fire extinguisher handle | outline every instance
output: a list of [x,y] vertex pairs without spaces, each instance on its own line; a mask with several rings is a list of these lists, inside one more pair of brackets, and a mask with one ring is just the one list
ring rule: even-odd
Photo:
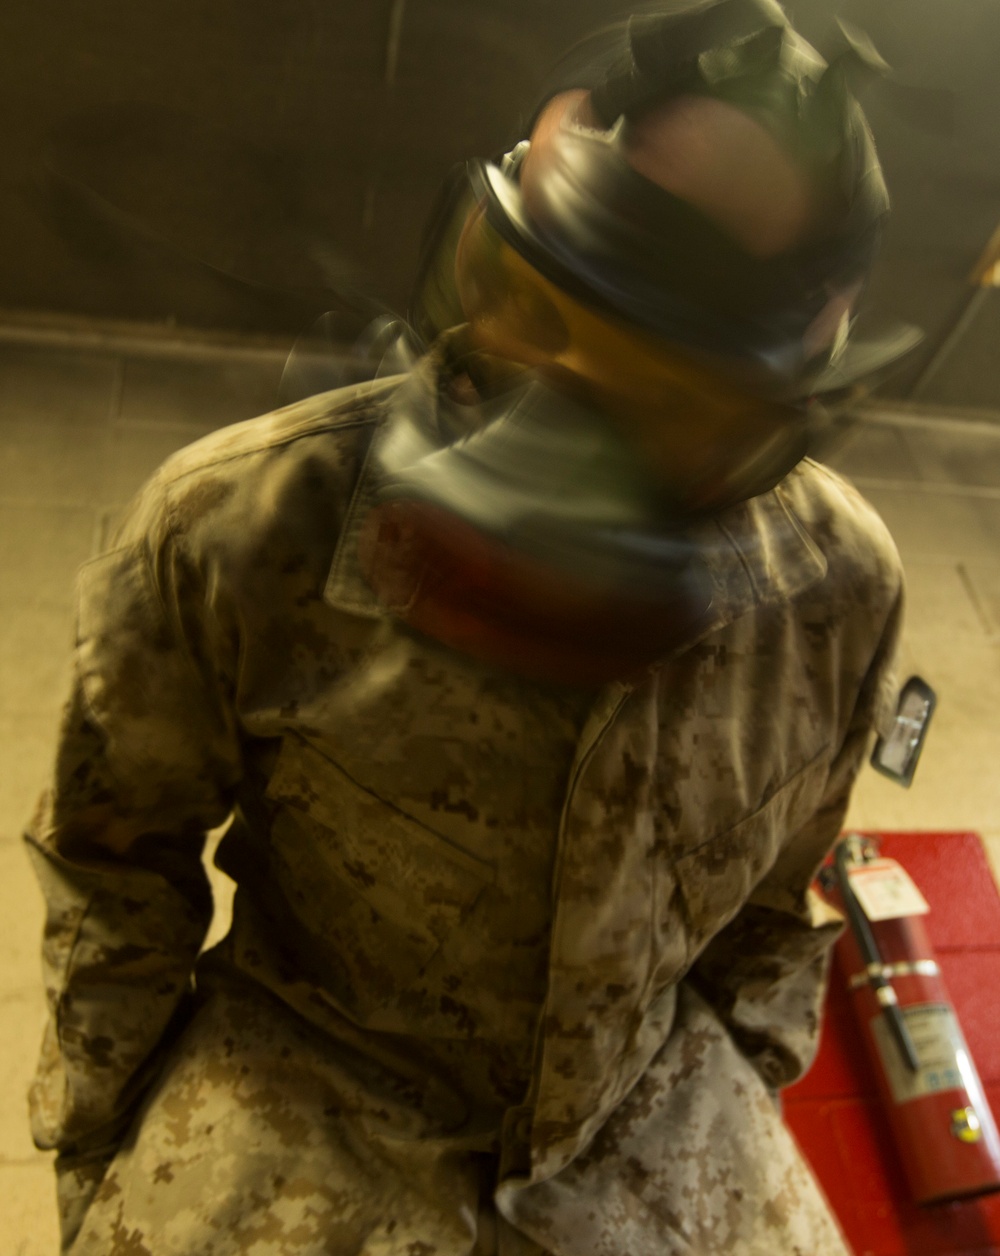
[[849,844],[846,840],[839,843],[835,852],[835,864],[838,886],[850,926],[864,961],[869,981],[874,990],[891,1032],[896,1041],[906,1066],[913,1072],[919,1071],[920,1061],[916,1048],[898,1004],[894,988],[883,973],[884,963],[869,922],[851,886],[848,865],[850,858]]

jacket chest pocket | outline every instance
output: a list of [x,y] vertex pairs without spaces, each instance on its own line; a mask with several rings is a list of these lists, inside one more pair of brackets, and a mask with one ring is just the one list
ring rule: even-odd
[[821,803],[829,764],[823,752],[778,788],[755,811],[733,827],[697,845],[679,845],[672,850],[672,862],[688,932],[688,962],[692,961],[718,931],[731,921],[771,869],[785,845],[810,818]]
[[346,1014],[362,1023],[377,1009],[396,997],[415,980],[451,932],[460,924],[495,873],[489,864],[469,854],[361,786],[332,761],[299,736],[287,735],[266,792],[275,807],[271,828],[270,871],[274,883],[308,939],[313,961],[320,961],[324,990]]

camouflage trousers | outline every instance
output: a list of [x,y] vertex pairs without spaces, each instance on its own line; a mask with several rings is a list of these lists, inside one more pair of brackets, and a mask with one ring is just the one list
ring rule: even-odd
[[841,1235],[763,1084],[701,998],[682,983],[675,1027],[647,1071],[585,1152],[552,1178],[522,1190],[499,1189],[505,1218],[494,1205],[498,1158],[435,1126],[402,1097],[388,1092],[376,1069],[349,1055],[271,998],[250,988],[216,989],[203,1003],[173,1050],[152,1093],[102,1177],[103,1163],[64,1167],[61,1183],[65,1256],[552,1256],[850,1256]]
[[498,1217],[492,1202],[498,1157],[464,1148],[460,1139],[430,1129],[427,1121],[365,1076],[363,1062],[338,1059],[328,1040],[264,994],[238,989],[212,991],[186,1028],[124,1142],[101,1177],[103,1162],[64,1166],[59,1184],[65,1256],[544,1256],[546,1252]]
[[851,1256],[838,1224],[782,1119],[774,1098],[701,995],[683,981],[677,988],[676,1016],[671,1032],[640,1079],[584,1151],[554,1176],[519,1189],[508,1180],[497,1191],[498,1204],[519,1230],[543,1239],[558,1256]]

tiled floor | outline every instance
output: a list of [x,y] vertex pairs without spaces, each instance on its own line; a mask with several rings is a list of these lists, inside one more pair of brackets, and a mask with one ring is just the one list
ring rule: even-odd
[[896,413],[883,416],[894,421],[861,432],[831,460],[852,477],[881,513],[899,545],[907,576],[908,610],[903,666],[925,677],[939,693],[939,704],[913,788],[904,791],[870,770],[861,775],[848,821],[856,827],[916,830],[971,828],[983,834],[995,866],[1000,873],[1000,507],[1000,425],[951,419],[936,420]]
[[[30,1143],[25,1116],[25,1094],[42,1024],[42,1002],[37,955],[42,907],[17,836],[47,770],[59,708],[66,685],[71,632],[73,571],[105,537],[108,520],[166,454],[213,428],[264,411],[273,404],[281,368],[272,357],[183,360],[0,345],[0,735],[3,757],[0,791],[0,1193],[0,1251],[16,1256],[51,1256],[57,1249],[50,1166]],[[854,478],[884,515],[903,553],[910,590],[907,664],[939,689],[939,710],[914,786],[906,792],[866,769],[848,818],[853,827],[906,829],[973,828],[984,834],[1000,869],[1000,464],[1000,426],[893,412],[860,431],[830,459]]]

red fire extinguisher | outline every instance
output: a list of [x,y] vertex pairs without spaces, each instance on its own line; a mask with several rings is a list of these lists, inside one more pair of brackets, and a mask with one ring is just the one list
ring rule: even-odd
[[874,840],[852,835],[838,843],[832,864],[826,867],[820,881],[833,902],[846,914],[849,926],[837,943],[839,967],[847,976],[853,1006],[877,1079],[879,1090],[915,1203],[941,1203],[1000,1190],[1000,1137],[948,995],[922,919],[928,905],[898,862],[882,858]]

